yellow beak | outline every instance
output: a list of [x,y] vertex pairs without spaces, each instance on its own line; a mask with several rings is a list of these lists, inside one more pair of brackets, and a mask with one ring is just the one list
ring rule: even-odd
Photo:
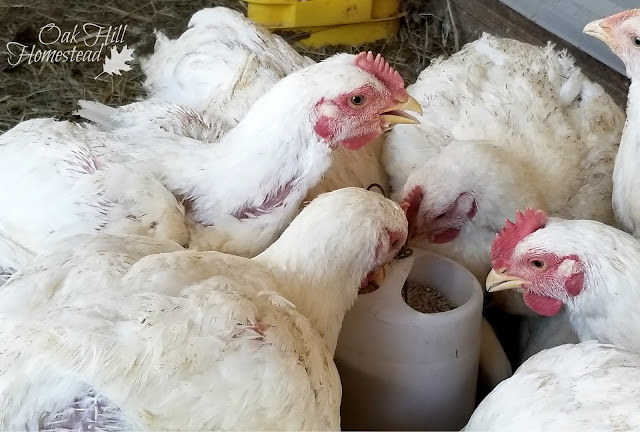
[[382,120],[384,120],[387,125],[400,124],[420,124],[419,120],[409,114],[404,112],[403,110],[407,110],[419,113],[421,116],[423,112],[421,105],[412,97],[410,96],[406,101],[398,103],[390,107],[380,116]]
[[583,32],[584,33],[600,40],[610,46],[611,40],[609,34],[609,27],[604,23],[605,19],[599,19],[601,20],[596,20],[589,23],[584,27]]
[[486,282],[486,288],[488,292],[494,292],[511,289],[520,288],[524,285],[528,284],[528,281],[512,276],[505,272],[496,272],[493,268],[487,277]]

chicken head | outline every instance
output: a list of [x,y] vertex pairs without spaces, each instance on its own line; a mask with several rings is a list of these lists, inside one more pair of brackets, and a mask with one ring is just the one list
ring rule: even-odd
[[427,240],[431,245],[442,245],[458,239],[465,243],[484,245],[486,261],[488,266],[488,253],[494,233],[498,231],[504,220],[518,209],[526,206],[545,207],[540,190],[529,180],[535,177],[531,169],[504,149],[497,146],[492,141],[478,140],[460,141],[454,140],[436,155],[414,170],[409,176],[401,193],[401,200],[409,205],[408,215],[410,238]]
[[477,212],[477,202],[472,192],[461,192],[452,202],[432,208],[421,206],[425,193],[421,186],[413,186],[406,195],[402,202],[408,203],[410,211],[408,215],[410,227],[410,234],[412,238],[419,237],[425,237],[431,243],[439,244],[451,242],[459,235],[463,225],[473,219]]
[[[330,95],[321,96],[315,106],[314,132],[329,144],[331,148],[343,147],[350,150],[359,149],[380,135],[394,124],[415,124],[420,122],[415,118],[402,110],[410,110],[422,114],[422,109],[419,103],[408,94],[404,87],[404,81],[400,74],[391,67],[380,54],[374,57],[372,52],[355,55],[338,55],[323,61],[324,65],[333,68],[333,76],[337,76],[340,81],[334,84]],[[336,71],[343,66],[349,66],[336,75]]]
[[584,267],[580,258],[575,254],[564,254],[558,250],[552,250],[546,245],[553,244],[546,241],[548,233],[537,236],[533,235],[547,225],[547,216],[543,211],[528,209],[523,213],[518,211],[515,224],[507,220],[501,232],[497,234],[491,249],[492,270],[486,280],[487,291],[492,292],[510,289],[523,289],[523,300],[530,309],[543,316],[554,316],[562,310],[563,304],[581,293],[584,285]]
[[606,43],[609,47],[622,61],[625,65],[629,77],[640,76],[640,9],[632,9],[598,20],[591,22],[584,27],[584,33],[594,37]]

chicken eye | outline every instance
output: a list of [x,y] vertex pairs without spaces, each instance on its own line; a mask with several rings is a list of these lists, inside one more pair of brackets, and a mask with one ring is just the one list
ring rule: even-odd
[[352,105],[357,106],[363,105],[366,99],[364,95],[357,95],[351,97],[350,101]]
[[633,42],[636,47],[640,47],[640,37],[637,37],[637,36],[633,38]]
[[545,265],[543,261],[539,260],[531,260],[530,263],[530,265],[534,268],[538,270],[544,269]]

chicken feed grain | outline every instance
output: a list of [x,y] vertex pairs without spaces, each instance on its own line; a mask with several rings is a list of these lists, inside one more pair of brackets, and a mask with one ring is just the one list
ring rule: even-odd
[[402,292],[403,298],[408,305],[415,310],[422,313],[436,313],[449,311],[455,309],[455,307],[448,299],[435,289],[412,281],[407,281],[403,287]]
[[[422,313],[436,313],[449,311],[457,308],[451,302],[436,289],[411,281],[406,281],[402,289],[402,297],[407,304],[413,309]],[[360,295],[372,293],[380,287],[375,283],[371,282],[365,287],[359,290]]]

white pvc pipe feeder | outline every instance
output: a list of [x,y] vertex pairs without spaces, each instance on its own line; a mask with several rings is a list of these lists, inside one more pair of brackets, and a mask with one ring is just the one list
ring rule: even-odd
[[[393,262],[389,273],[380,288],[368,294],[359,295],[354,306],[345,317],[335,356],[343,387],[343,397],[341,409],[343,430],[458,430],[463,427],[474,410],[480,346],[480,332],[483,299],[482,290],[476,278],[462,266],[444,257],[415,248],[413,256]],[[447,298],[456,308],[450,311],[438,313],[420,313],[406,304],[401,294],[402,287],[407,280],[434,288]]]

